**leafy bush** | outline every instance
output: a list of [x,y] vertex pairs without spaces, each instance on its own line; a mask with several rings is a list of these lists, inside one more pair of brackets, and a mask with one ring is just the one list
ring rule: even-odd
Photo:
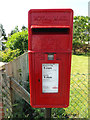
[[6,47],[12,49],[10,50],[14,50],[19,49],[21,54],[28,50],[28,31],[27,30],[23,30],[23,31],[15,33],[9,37],[8,36],[8,40],[6,44]]
[[87,17],[83,16],[76,16],[74,17],[73,30],[73,50],[74,54],[77,54],[77,50],[80,52],[84,53],[88,52],[88,44],[85,43],[88,43],[89,39],[89,24],[88,23],[89,17],[85,16]]
[[20,55],[20,50],[19,49],[13,50],[12,51],[9,47],[9,49],[7,49],[4,51],[2,51],[0,57],[1,57],[3,62],[8,62],[13,60],[18,56]]

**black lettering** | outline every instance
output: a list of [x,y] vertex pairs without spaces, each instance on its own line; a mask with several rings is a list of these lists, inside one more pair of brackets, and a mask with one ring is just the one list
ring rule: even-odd
[[53,69],[51,67],[49,68],[45,68],[48,69]]

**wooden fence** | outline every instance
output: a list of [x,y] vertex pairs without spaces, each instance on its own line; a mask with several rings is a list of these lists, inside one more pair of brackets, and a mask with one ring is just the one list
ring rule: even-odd
[[[4,117],[2,116],[11,116],[13,111],[13,103],[15,103],[16,99],[24,99],[29,105],[30,101],[29,103],[30,99],[30,95],[28,91],[27,93],[26,87],[26,83],[29,81],[27,81],[29,77],[28,74],[29,76],[28,61],[28,53],[26,53],[18,57],[16,58],[18,59],[16,59],[11,62],[0,67],[0,119]],[[14,97],[18,95],[17,94],[21,97]]]

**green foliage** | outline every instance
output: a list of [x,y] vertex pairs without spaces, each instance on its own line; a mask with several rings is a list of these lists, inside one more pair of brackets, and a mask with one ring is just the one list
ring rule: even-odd
[[23,31],[28,30],[28,28],[24,26],[23,25],[21,29],[22,31],[25,30]]
[[88,45],[86,45],[86,41],[87,43],[89,39],[89,24],[88,23],[89,17],[85,16],[87,17],[81,16],[76,16],[74,17],[73,30],[73,48],[74,54],[76,54],[76,50],[79,49],[81,51],[86,52],[84,53],[88,52]]
[[14,30],[11,31],[10,35],[14,35],[12,34],[19,32],[18,26],[16,26]]
[[7,49],[4,51],[2,51],[2,56],[1,55],[0,57],[2,57],[2,60],[4,62],[8,62],[13,60],[18,56],[20,55],[20,50],[19,49],[13,50],[12,51],[9,47],[9,49]]
[[7,49],[3,51],[0,52],[0,61],[7,62],[14,60],[16,57],[22,54],[26,51],[27,51],[28,47],[28,31],[26,27],[24,26],[23,25],[22,30],[23,31],[19,32],[18,27],[17,25],[13,31],[11,31],[11,35],[12,34],[9,38],[8,36],[8,41],[6,43],[6,47]]
[[[64,108],[52,108],[52,118],[57,118],[55,119],[60,118],[68,118],[68,117],[65,113],[65,112]],[[64,116],[64,114],[65,114],[65,115]]]
[[28,31],[27,30],[23,30],[23,31],[15,33],[12,35],[11,36],[10,38],[9,36],[7,43],[6,42],[6,47],[11,49],[14,50],[19,49],[21,54],[25,52],[26,50],[27,52],[28,46]]
[[2,51],[0,51],[0,62],[2,62]]

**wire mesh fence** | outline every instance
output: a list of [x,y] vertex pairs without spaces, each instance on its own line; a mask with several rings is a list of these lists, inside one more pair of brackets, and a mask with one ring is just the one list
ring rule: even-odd
[[[72,73],[71,77],[70,92],[70,100],[69,107],[64,109],[57,109],[56,115],[59,119],[60,117],[63,118],[88,118],[88,75],[86,74],[80,74],[78,73],[74,75]],[[53,115],[55,114],[55,110],[53,107]],[[60,115],[60,116],[58,115],[59,113]]]
[[[70,103],[68,108],[52,108],[51,117],[54,118],[58,119],[63,118],[88,118],[88,74],[82,74],[76,73],[78,74],[72,74],[71,76],[70,93]],[[4,117],[7,118],[26,118],[30,120],[35,119],[44,119],[45,115],[44,116],[45,112],[45,108],[33,108],[29,105],[31,104],[26,103],[20,96],[13,91],[13,94],[14,98],[12,102],[13,104],[11,108],[11,102],[9,102],[13,99],[10,97],[10,93],[11,94],[9,90],[10,90],[10,87],[8,83],[9,81],[10,80],[6,81],[5,82],[6,78],[5,78],[3,82],[3,101],[4,113]],[[26,87],[25,87],[28,92],[29,92],[29,80],[25,81],[22,83],[25,84]]]

